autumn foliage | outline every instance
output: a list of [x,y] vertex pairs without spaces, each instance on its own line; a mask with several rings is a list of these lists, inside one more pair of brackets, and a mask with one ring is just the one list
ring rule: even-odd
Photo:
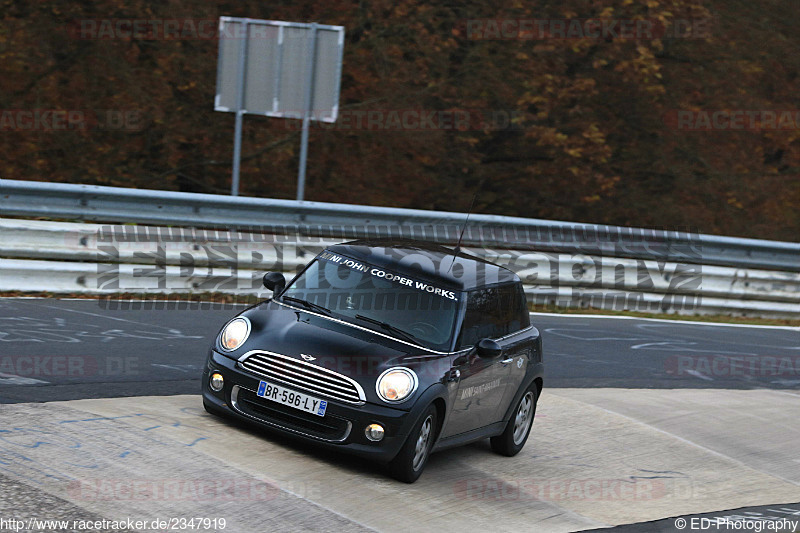
[[[213,110],[218,41],[197,35],[172,38],[142,35],[82,38],[75,25],[87,20],[215,20],[222,15],[343,25],[347,28],[341,98],[342,113],[405,111],[443,113],[467,110],[472,118],[468,127],[406,128],[397,126],[316,128],[311,132],[306,200],[463,211],[479,189],[475,211],[517,216],[637,226],[697,227],[703,232],[800,241],[800,123],[780,128],[690,127],[680,123],[678,112],[769,111],[796,113],[800,106],[798,11],[792,2],[766,0],[755,3],[689,0],[579,0],[496,3],[484,0],[445,2],[402,0],[253,1],[146,0],[52,1],[0,0],[0,112],[0,177],[227,194],[229,190],[234,116]],[[300,137],[296,121],[246,116],[243,144],[242,195],[294,198]],[[552,23],[588,20],[647,21],[659,30],[651,36],[556,34]],[[14,121],[18,110],[72,110],[87,128],[22,128]],[[502,21],[544,21],[544,35],[524,36],[504,32]]]

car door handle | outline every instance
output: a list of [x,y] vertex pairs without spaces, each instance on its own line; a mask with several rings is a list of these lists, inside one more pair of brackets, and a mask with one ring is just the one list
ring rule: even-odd
[[512,362],[513,362],[514,358],[510,358],[499,361],[503,364],[508,364]]

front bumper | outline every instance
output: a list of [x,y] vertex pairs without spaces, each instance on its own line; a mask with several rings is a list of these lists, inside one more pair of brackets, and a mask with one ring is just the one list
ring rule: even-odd
[[[258,397],[255,393],[263,377],[237,366],[237,362],[211,349],[203,374],[202,391],[204,402],[214,410],[280,433],[359,455],[379,461],[389,461],[397,455],[418,415],[418,405],[408,411],[370,403],[353,405],[327,398],[328,404],[325,416],[319,417]],[[373,423],[381,424],[385,430],[385,437],[379,442],[372,442],[367,439],[364,432],[366,426]],[[219,392],[212,391],[209,386],[209,375],[217,371],[224,377],[224,388]],[[308,393],[282,382],[284,387]]]

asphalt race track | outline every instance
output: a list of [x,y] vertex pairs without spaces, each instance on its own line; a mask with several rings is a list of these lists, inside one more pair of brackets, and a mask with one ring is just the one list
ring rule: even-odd
[[[35,402],[90,398],[198,393],[201,368],[209,345],[221,326],[245,306],[175,309],[175,303],[132,302],[126,303],[88,300],[0,299],[0,403]],[[651,388],[800,389],[800,330],[793,328],[719,326],[658,320],[599,318],[587,316],[533,315],[531,320],[543,333],[547,377],[546,388],[603,387],[641,389]]]
[[[747,519],[761,524],[800,519],[800,365],[800,331],[796,328],[751,327],[562,315],[532,315],[534,323],[543,333],[547,374],[532,436],[519,456],[512,459],[496,456],[484,442],[434,455],[421,479],[414,486],[393,482],[374,465],[212,417],[203,411],[199,396],[199,376],[208,345],[224,321],[241,309],[140,309],[111,309],[102,302],[35,299],[1,299],[0,306],[0,428],[0,517],[24,520],[22,531],[46,530],[29,519],[122,520],[117,528],[162,531],[168,527],[153,520],[201,518],[208,521],[201,530],[231,531],[366,530],[389,531],[577,531],[618,526],[612,531],[681,531],[680,520]],[[130,528],[127,518],[147,522]]]

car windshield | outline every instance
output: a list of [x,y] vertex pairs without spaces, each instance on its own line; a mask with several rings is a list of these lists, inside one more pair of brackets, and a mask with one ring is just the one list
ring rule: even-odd
[[285,289],[280,298],[285,303],[335,317],[405,341],[438,350],[451,349],[460,297],[459,292],[439,287],[431,283],[329,252],[324,252],[312,262],[304,272]]

